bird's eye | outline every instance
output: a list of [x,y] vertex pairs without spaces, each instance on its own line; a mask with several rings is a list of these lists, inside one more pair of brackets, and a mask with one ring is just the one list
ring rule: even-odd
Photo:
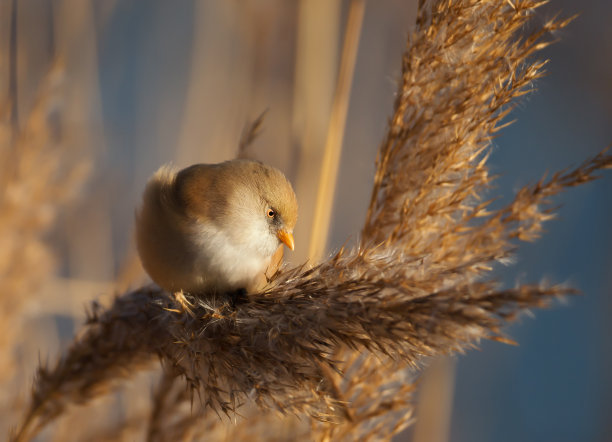
[[276,216],[276,212],[272,209],[268,209],[267,214],[268,217],[270,218],[274,218]]

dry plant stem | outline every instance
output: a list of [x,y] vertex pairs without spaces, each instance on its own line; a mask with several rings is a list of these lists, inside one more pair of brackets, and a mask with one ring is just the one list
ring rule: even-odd
[[308,431],[309,425],[304,418],[300,420],[296,416],[285,417],[282,421],[276,413],[263,411],[250,404],[240,409],[239,416],[234,416],[229,422],[212,411],[203,408],[193,402],[193,398],[182,379],[177,377],[172,371],[167,370],[161,378],[153,399],[153,411],[150,417],[147,440],[160,442],[212,440],[239,441],[267,440],[274,441],[288,441],[303,440]]
[[263,122],[268,110],[266,109],[252,122],[248,123],[243,130],[239,143],[238,147],[238,151],[237,158],[246,158],[250,159],[250,155],[248,153],[248,149],[256,138],[260,132],[262,127]]
[[340,424],[330,424],[326,422],[313,421],[312,435],[315,440],[329,441],[340,440],[385,440],[400,431],[412,422],[411,401],[414,387],[411,376],[400,361],[395,361],[390,358],[382,358],[368,352],[347,351],[343,366],[344,370],[343,374],[335,373],[330,376],[341,389],[348,402],[346,408],[350,413],[350,420],[346,420]]
[[[342,18],[342,0],[299,0],[296,35],[296,52],[294,81],[292,97],[293,102],[292,123],[291,129],[294,146],[293,152],[294,164],[290,165],[294,170],[288,173],[294,176],[294,187],[299,199],[300,220],[296,227],[294,234],[297,244],[308,244],[311,239],[311,232],[315,211],[317,189],[312,184],[318,182],[331,115],[331,111],[337,83],[340,53],[336,42],[340,41]],[[308,258],[309,247],[299,247],[292,255],[294,262],[305,262]]]
[[163,419],[165,409],[171,393],[171,390],[177,378],[175,374],[169,371],[163,370],[153,398],[151,412],[148,423],[147,436],[147,441],[153,441],[159,438],[158,434],[163,434],[163,430],[160,424],[161,419]]
[[[436,3],[430,10],[422,2],[416,30],[410,37],[403,61],[403,72],[387,136],[380,148],[371,202],[359,247],[342,251],[311,269],[300,267],[281,272],[265,291],[249,295],[249,302],[233,308],[224,296],[212,294],[199,298],[185,294],[170,295],[155,288],[145,288],[120,296],[109,309],[96,313],[80,338],[54,368],[43,368],[34,386],[33,399],[16,439],[25,440],[73,403],[85,403],[114,381],[151,362],[154,353],[188,383],[196,404],[231,415],[246,401],[284,413],[308,413],[316,419],[343,423],[334,427],[324,425],[317,431],[329,439],[377,434],[389,437],[410,422],[409,389],[402,388],[400,367],[419,367],[428,356],[458,352],[475,345],[481,337],[507,341],[499,329],[525,308],[546,306],[553,297],[573,292],[562,286],[526,285],[507,290],[484,276],[498,262],[509,256],[519,239],[535,239],[540,232],[542,223],[552,217],[549,198],[567,188],[589,181],[599,169],[612,167],[612,156],[605,151],[573,170],[560,172],[518,192],[512,203],[496,212],[478,198],[490,185],[485,153],[491,139],[514,102],[542,75],[543,62],[531,62],[527,58],[547,44],[540,39],[568,22],[550,21],[523,38],[518,33],[539,3],[534,1],[482,0],[451,0]],[[378,397],[375,409],[368,408],[366,380],[375,369],[378,385],[391,394],[389,399]],[[337,350],[343,346],[374,355],[361,360],[356,352],[348,352],[338,361]]]
[[351,88],[365,9],[365,0],[353,0],[350,4],[339,71],[328,130],[318,186],[314,217],[309,246],[309,260],[316,263],[322,258],[326,247],[339,166]]
[[413,432],[413,442],[445,442],[449,440],[452,414],[452,404],[453,400],[455,361],[449,357],[435,359],[419,377],[419,391],[418,400],[415,407],[416,422]]
[[147,441],[154,442],[188,440],[193,440],[193,437],[189,437],[195,430],[197,424],[205,419],[205,410],[200,407],[189,406],[189,413],[181,413],[180,409],[188,405],[193,405],[193,397],[180,378],[172,369],[164,369],[153,399],[153,404],[147,430]]
[[[308,258],[310,262],[320,262],[326,249],[332,213],[333,204],[341,154],[351,89],[365,9],[365,0],[354,0],[350,3],[337,81],[334,95],[317,190],[317,195],[309,245]],[[343,393],[332,371],[325,365],[320,365],[321,372],[329,386],[329,391],[341,407],[341,412],[346,420],[353,421],[353,414],[347,406]],[[338,348],[334,357],[339,360],[345,359],[344,348]]]

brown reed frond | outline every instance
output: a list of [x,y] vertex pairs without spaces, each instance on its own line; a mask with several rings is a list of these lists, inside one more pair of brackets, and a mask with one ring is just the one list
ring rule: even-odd
[[365,348],[416,364],[426,355],[459,350],[470,345],[474,339],[499,335],[499,327],[522,308],[544,305],[548,297],[567,292],[565,288],[529,286],[494,292],[492,283],[476,283],[424,296],[417,296],[403,284],[387,279],[371,280],[353,279],[356,266],[366,271],[362,255],[342,257],[339,253],[334,260],[307,271],[291,271],[281,276],[282,282],[263,293],[252,295],[250,302],[233,309],[227,300],[189,297],[192,305],[190,313],[166,293],[154,288],[139,290],[119,297],[108,311],[92,316],[86,332],[53,368],[41,368],[34,389],[31,407],[16,439],[20,440],[63,412],[69,403],[84,403],[104,391],[109,382],[128,376],[153,361],[156,354],[181,373],[198,395],[201,404],[230,414],[249,398],[260,406],[286,412],[308,412],[320,419],[335,419],[341,407],[329,392],[330,386],[322,384],[321,366],[334,370],[337,362],[328,357],[339,342],[355,348]]
[[[67,405],[73,403],[84,403],[90,399],[105,392],[109,383],[115,380],[131,376],[136,370],[144,368],[154,361],[155,341],[168,342],[169,336],[163,337],[164,329],[156,329],[153,322],[158,314],[158,308],[150,309],[147,305],[151,299],[147,290],[143,288],[140,292],[116,299],[112,307],[105,312],[95,303],[88,317],[85,333],[76,340],[64,356],[52,367],[40,366],[35,380],[28,414],[14,437],[18,440],[28,440],[30,432],[34,434],[47,423],[63,413]],[[33,428],[35,418],[39,418]]]
[[148,425],[147,440],[151,442],[162,442],[212,440],[234,442],[260,440],[276,441],[280,442],[301,440],[309,434],[309,423],[305,420],[299,420],[295,417],[287,417],[280,422],[276,413],[264,412],[249,404],[239,410],[240,416],[234,416],[231,422],[227,419],[222,418],[211,410],[193,405],[193,397],[183,381],[171,370],[165,370],[160,379],[153,398],[153,406]]
[[403,362],[365,352],[352,351],[345,348],[337,355],[339,360],[343,361],[342,374],[328,371],[325,378],[333,383],[333,396],[345,398],[347,404],[345,408],[347,416],[339,425],[326,422],[314,421],[312,432],[315,440],[329,441],[336,440],[385,440],[401,431],[413,421],[412,410],[412,394],[415,387],[413,383],[414,373],[406,370]]
[[[52,224],[60,206],[78,191],[87,167],[77,153],[66,149],[62,152],[60,122],[61,101],[59,92],[62,86],[63,74],[61,65],[58,61],[51,69],[41,85],[37,98],[21,129],[17,130],[13,138],[7,109],[2,109],[0,124],[0,242],[0,276],[3,292],[13,292],[25,293],[38,283],[51,264],[41,237]],[[44,271],[33,273],[31,268],[40,268]]]
[[[196,429],[202,429],[203,425],[196,425],[205,420],[206,410],[199,407],[192,409],[192,393],[181,381],[179,376],[171,369],[164,369],[154,394],[152,407],[147,429],[147,441],[155,442],[204,439],[204,433],[194,434]],[[182,411],[186,406],[187,412]]]
[[14,402],[23,383],[18,367],[16,353],[23,342],[22,333],[23,311],[27,303],[32,301],[43,282],[52,273],[54,262],[44,238],[49,232],[61,207],[77,193],[86,174],[86,166],[81,155],[66,147],[60,130],[62,103],[61,97],[64,75],[62,64],[56,60],[42,80],[33,104],[18,126],[14,120],[16,103],[8,103],[0,111],[0,345],[0,413],[5,417],[3,424],[10,422],[10,417],[15,411]]
[[[299,267],[281,272],[263,292],[249,295],[249,302],[234,307],[224,296],[195,297],[188,294],[170,295],[156,288],[145,288],[119,296],[111,307],[94,315],[82,335],[54,368],[43,368],[34,387],[33,400],[16,439],[23,440],[63,411],[69,403],[85,403],[113,381],[151,362],[155,354],[187,382],[197,404],[230,415],[248,401],[284,413],[307,413],[319,420],[334,422],[335,427],[324,425],[314,431],[325,438],[370,435],[391,435],[410,422],[409,387],[400,368],[420,366],[428,356],[461,351],[483,338],[507,341],[500,328],[526,308],[546,306],[553,297],[573,292],[564,286],[526,285],[507,290],[484,277],[494,264],[510,255],[517,239],[534,239],[541,230],[541,224],[553,216],[548,199],[564,189],[593,179],[597,170],[612,166],[612,155],[604,152],[571,171],[560,172],[518,192],[513,202],[496,212],[479,199],[491,182],[486,165],[488,145],[514,104],[542,74],[544,63],[527,59],[548,44],[543,38],[568,22],[552,20],[523,36],[522,29],[541,2],[526,0],[444,0],[429,8],[421,1],[416,30],[411,34],[403,59],[403,72],[388,131],[379,151],[373,194],[359,245],[351,250],[342,250],[313,268]],[[336,352],[343,345],[363,354]],[[375,376],[372,390],[366,387],[371,376]],[[379,395],[385,385],[389,396]]]

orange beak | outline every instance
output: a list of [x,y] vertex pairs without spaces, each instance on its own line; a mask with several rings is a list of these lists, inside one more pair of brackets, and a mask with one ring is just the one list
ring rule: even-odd
[[280,230],[277,232],[277,236],[279,240],[292,250],[294,250],[294,239],[292,233],[290,233],[284,230]]

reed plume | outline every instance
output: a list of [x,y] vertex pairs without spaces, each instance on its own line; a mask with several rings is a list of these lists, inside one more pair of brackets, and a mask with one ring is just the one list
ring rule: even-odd
[[14,417],[19,388],[26,381],[18,355],[22,350],[25,310],[35,299],[40,288],[53,272],[55,263],[45,238],[52,229],[59,210],[76,195],[86,174],[87,165],[78,153],[64,145],[60,128],[63,103],[61,98],[64,84],[64,71],[61,63],[57,60],[44,76],[31,107],[22,117],[21,123],[16,118],[16,105],[15,98],[1,110],[0,128],[0,310],[2,317],[0,324],[0,379],[0,412],[5,418],[1,427],[6,431],[10,419]]
[[574,292],[565,286],[534,284],[505,289],[489,274],[493,267],[508,260],[520,241],[537,239],[543,223],[554,216],[549,199],[562,190],[595,179],[597,170],[612,167],[612,156],[605,151],[572,170],[561,171],[520,190],[510,204],[494,211],[483,197],[490,191],[491,180],[486,163],[492,139],[519,98],[533,89],[533,82],[542,76],[545,63],[531,58],[548,44],[549,35],[567,25],[568,19],[533,24],[534,29],[526,33],[525,26],[542,2],[530,0],[442,0],[432,5],[420,0],[416,27],[410,35],[402,61],[402,74],[386,136],[380,146],[370,204],[358,245],[341,250],[320,264],[281,270],[263,291],[249,295],[249,302],[233,307],[224,296],[197,297],[184,293],[169,294],[152,285],[118,296],[109,308],[95,307],[84,329],[67,353],[52,366],[42,366],[33,387],[32,401],[14,438],[23,441],[74,404],[82,404],[105,391],[108,386],[159,359],[173,376],[183,380],[196,405],[232,416],[244,403],[254,403],[261,409],[314,417],[312,434],[324,439],[359,437],[389,437],[410,423],[411,382],[404,367],[419,368],[429,356],[463,351],[484,338],[508,342],[500,328],[526,308],[547,306],[554,297]]

